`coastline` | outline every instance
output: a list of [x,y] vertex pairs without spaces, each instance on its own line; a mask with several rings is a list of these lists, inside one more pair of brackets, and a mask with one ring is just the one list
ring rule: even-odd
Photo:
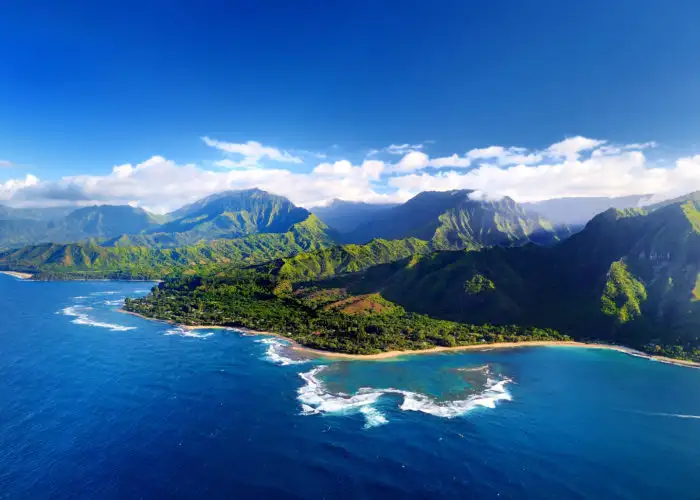
[[576,341],[536,341],[508,342],[485,344],[474,344],[451,347],[436,346],[428,349],[387,351],[373,354],[351,354],[320,350],[303,346],[292,339],[283,335],[272,332],[252,330],[248,328],[216,325],[185,325],[173,321],[150,318],[134,312],[119,309],[118,311],[152,321],[158,321],[177,326],[190,331],[204,329],[217,329],[237,331],[252,335],[274,336],[286,340],[292,344],[291,349],[296,352],[322,358],[345,360],[382,360],[405,356],[444,353],[463,351],[473,351],[527,347],[562,347],[612,350],[658,362],[679,366],[700,369],[700,363],[690,361],[659,356],[654,356],[632,348],[617,345],[597,343],[588,343]]
[[508,342],[485,344],[475,344],[451,347],[442,347],[438,346],[431,348],[419,350],[411,350],[389,351],[380,353],[364,355],[360,354],[349,354],[325,351],[310,348],[295,344],[294,350],[328,358],[354,360],[375,360],[388,359],[396,357],[413,355],[446,353],[458,351],[474,351],[500,349],[508,349],[524,347],[563,347],[593,349],[602,349],[618,351],[629,355],[667,364],[700,369],[700,363],[692,361],[650,355],[632,348],[616,345],[596,343],[589,343],[574,341],[525,341],[521,342]]
[[33,274],[19,272],[11,271],[0,271],[0,274],[3,274],[8,275],[14,277],[18,279],[25,280],[31,279],[33,276]]

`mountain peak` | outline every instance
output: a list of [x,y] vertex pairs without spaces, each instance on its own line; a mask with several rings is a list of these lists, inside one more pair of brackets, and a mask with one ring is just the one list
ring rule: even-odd
[[[348,236],[349,242],[364,243],[374,238],[397,239],[413,237],[432,242],[436,248],[447,249],[470,249],[493,245],[508,244],[530,240],[530,236],[536,233],[553,234],[551,225],[539,217],[528,213],[512,199],[506,197],[496,201],[486,200],[473,200],[471,196],[474,190],[463,189],[447,191],[428,191],[420,193],[405,203],[386,211],[359,227]],[[548,241],[548,238],[537,238],[541,241]]]

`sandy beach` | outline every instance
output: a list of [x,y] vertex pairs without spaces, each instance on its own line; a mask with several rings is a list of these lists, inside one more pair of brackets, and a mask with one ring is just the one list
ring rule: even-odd
[[34,276],[32,274],[19,272],[9,271],[0,271],[0,274],[3,274],[7,275],[12,276],[19,279],[30,279]]
[[560,347],[613,350],[634,356],[664,363],[693,368],[700,368],[700,363],[660,356],[653,356],[629,347],[598,343],[589,343],[574,341],[539,341],[507,342],[488,344],[475,344],[451,347],[442,347],[438,346],[419,350],[403,350],[389,351],[373,354],[350,354],[319,350],[303,346],[286,336],[272,332],[251,330],[247,328],[216,325],[209,326],[203,325],[185,325],[169,321],[155,320],[136,313],[120,309],[119,311],[153,321],[162,321],[166,323],[173,324],[187,330],[218,329],[237,331],[252,335],[261,335],[278,337],[291,343],[293,350],[299,353],[328,359],[363,360],[381,360],[405,356],[444,353],[463,351],[476,351],[530,347]]

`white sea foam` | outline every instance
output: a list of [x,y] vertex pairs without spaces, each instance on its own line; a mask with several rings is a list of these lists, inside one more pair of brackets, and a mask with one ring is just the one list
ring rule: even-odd
[[675,418],[688,419],[696,419],[700,420],[700,415],[684,414],[671,413],[655,412],[638,412],[645,415],[654,416],[671,417]]
[[122,297],[122,298],[115,300],[108,300],[104,301],[104,304],[110,306],[120,306],[124,304],[125,298]]
[[417,411],[444,418],[454,418],[465,414],[478,407],[495,408],[497,402],[512,399],[505,386],[512,380],[506,378],[499,380],[489,378],[483,390],[463,400],[440,401],[423,394],[391,388],[386,389],[364,388],[359,389],[356,394],[331,393],[317,376],[327,367],[323,365],[298,375],[305,381],[305,385],[298,389],[298,399],[301,404],[302,414],[346,414],[360,411],[366,419],[365,428],[386,424],[389,420],[374,406],[381,396],[388,394],[402,395],[403,401],[399,408],[403,411]]
[[101,291],[99,292],[94,292],[89,295],[91,295],[95,296],[100,295],[114,295],[120,293],[117,291]]
[[215,334],[212,332],[200,333],[196,330],[191,330],[180,327],[176,327],[166,331],[164,335],[175,335],[183,337],[194,338],[207,338]]
[[388,423],[387,419],[380,411],[375,408],[371,406],[364,406],[360,408],[360,412],[364,415],[366,422],[363,428],[368,429],[374,427],[380,426]]
[[309,360],[301,359],[294,359],[284,356],[284,350],[287,346],[287,344],[276,338],[264,338],[255,341],[268,346],[264,358],[273,363],[283,366],[307,363]]
[[503,379],[499,381],[489,378],[483,391],[477,394],[472,395],[466,399],[462,400],[446,401],[438,401],[426,395],[405,391],[401,391],[404,396],[404,401],[400,407],[403,411],[417,411],[445,418],[454,418],[465,414],[478,407],[495,408],[498,401],[509,401],[513,398],[504,386],[512,380],[508,379]]
[[60,312],[63,314],[74,318],[71,322],[75,324],[109,329],[113,331],[126,331],[133,330],[136,328],[127,326],[109,323],[97,321],[90,318],[86,311],[92,310],[92,308],[83,306],[76,305],[74,306],[66,307]]
[[72,298],[75,300],[79,300],[88,299],[88,297],[86,296],[77,296]]

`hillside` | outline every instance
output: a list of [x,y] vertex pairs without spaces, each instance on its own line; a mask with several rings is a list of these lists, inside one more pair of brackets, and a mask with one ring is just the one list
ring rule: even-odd
[[40,210],[0,208],[0,249],[43,243],[71,243],[93,239],[108,247],[115,246],[181,247],[218,239],[233,239],[255,234],[287,232],[296,224],[307,219],[310,213],[304,209],[293,205],[288,199],[256,189],[237,191],[228,191],[205,198],[164,216],[157,216],[142,209],[128,206],[96,206],[77,209],[53,218],[37,218],[50,212]]
[[[255,277],[274,288],[274,293],[283,296],[302,293],[302,297],[329,297],[341,301],[334,310],[341,312],[353,304],[362,311],[383,310],[374,297],[380,297],[409,311],[461,323],[532,326],[555,329],[579,339],[596,339],[616,342],[673,357],[700,360],[700,202],[691,197],[678,200],[650,212],[642,209],[609,210],[597,216],[579,233],[551,248],[533,245],[466,252],[461,251],[413,252],[402,260],[400,252],[380,251],[381,243],[373,242],[375,246],[361,246],[353,253],[337,247],[319,252],[305,253],[256,268]],[[155,316],[168,315],[167,294],[176,294],[181,305],[189,302],[187,286],[167,285],[157,299],[161,311]],[[379,258],[364,259],[361,255],[387,255],[386,263],[372,266]]]
[[42,244],[0,253],[0,268],[41,273],[41,277],[100,277],[150,279],[195,272],[207,272],[216,266],[257,264],[299,252],[319,249],[334,244],[325,225],[311,214],[307,219],[293,226],[285,233],[254,234],[238,239],[223,239],[181,247],[171,248],[144,246],[118,246],[106,247],[94,241],[66,244]]
[[523,244],[529,241],[536,241],[547,244],[558,239],[552,224],[535,214],[529,213],[508,197],[495,201],[471,199],[473,192],[468,190],[457,190],[445,192],[423,192],[403,204],[380,213],[343,237],[349,243],[365,243],[375,238],[390,239],[417,238],[430,242],[434,248],[447,250],[462,249],[476,249],[499,245]]
[[46,213],[58,214],[61,212],[33,212],[28,209],[18,213],[50,218],[33,218],[0,220],[0,248],[8,248],[39,243],[63,243],[91,239],[112,238],[125,233],[138,233],[158,225],[160,221],[157,217],[142,209],[129,206],[110,206],[106,205],[81,208],[72,211],[66,215],[51,218]]
[[210,196],[169,214],[171,221],[148,231],[148,235],[158,244],[190,244],[205,240],[238,238],[257,233],[283,233],[289,231],[292,226],[307,219],[310,214],[307,210],[294,205],[286,198],[257,189],[229,191]]
[[67,215],[75,209],[70,207],[27,208],[17,208],[0,205],[0,220],[22,220],[45,221],[57,220]]

